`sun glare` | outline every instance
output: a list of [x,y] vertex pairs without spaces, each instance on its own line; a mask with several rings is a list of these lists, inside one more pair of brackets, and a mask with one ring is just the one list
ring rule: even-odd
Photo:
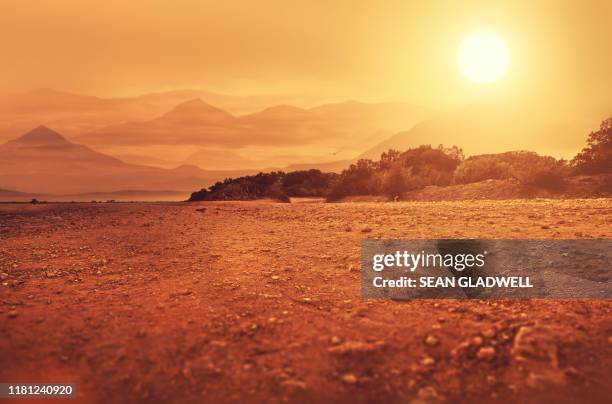
[[470,33],[460,44],[458,55],[458,63],[462,72],[469,80],[479,83],[490,83],[496,81],[502,77],[508,69],[509,61],[509,51],[503,39],[493,32],[483,32]]

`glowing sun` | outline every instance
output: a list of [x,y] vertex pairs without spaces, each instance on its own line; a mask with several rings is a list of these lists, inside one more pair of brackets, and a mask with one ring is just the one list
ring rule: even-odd
[[488,83],[496,81],[502,77],[508,69],[509,61],[509,51],[503,39],[493,32],[482,31],[473,33],[466,37],[460,44],[458,55],[458,64],[463,74],[470,80],[479,83]]

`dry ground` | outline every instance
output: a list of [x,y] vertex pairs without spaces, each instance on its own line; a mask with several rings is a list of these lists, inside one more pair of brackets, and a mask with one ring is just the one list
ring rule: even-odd
[[316,203],[276,204],[267,202],[167,203],[0,205],[0,382],[74,382],[81,402],[181,402],[298,401],[351,402],[512,401],[605,401],[610,395],[612,321],[610,301],[367,301],[360,298],[358,265],[361,238],[608,238],[612,237],[612,199],[594,200],[367,203],[328,204]]

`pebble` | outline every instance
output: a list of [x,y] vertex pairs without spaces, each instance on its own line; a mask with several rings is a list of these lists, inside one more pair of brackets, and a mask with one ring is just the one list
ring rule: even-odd
[[476,336],[471,339],[471,345],[478,347],[483,345],[483,341],[482,337],[478,336]]
[[10,312],[9,310],[8,317],[11,318],[16,318],[18,316],[18,312],[15,310],[11,310]]
[[304,382],[297,380],[289,379],[282,382],[281,381],[281,386],[286,389],[290,391],[305,390],[306,390],[307,386]]
[[434,346],[438,345],[439,341],[439,338],[433,335],[428,335],[425,340],[425,344],[429,346]]
[[431,357],[427,356],[421,360],[421,364],[425,366],[433,366],[435,363],[435,359]]
[[495,354],[496,354],[495,348],[491,347],[483,347],[478,350],[477,355],[476,355],[478,359],[483,360],[489,361],[495,358]]
[[357,382],[357,378],[354,374],[350,373],[349,373],[342,376],[342,381],[347,384],[354,384]]
[[437,398],[438,394],[435,388],[428,386],[429,387],[424,387],[418,390],[417,395],[420,399],[427,400],[431,400]]

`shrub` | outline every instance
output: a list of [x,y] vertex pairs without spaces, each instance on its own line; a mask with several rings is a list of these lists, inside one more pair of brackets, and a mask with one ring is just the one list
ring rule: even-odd
[[490,179],[507,179],[512,177],[512,166],[507,162],[501,161],[494,156],[488,155],[483,156],[478,156],[465,160],[459,165],[454,173],[454,182],[460,184],[464,184],[477,182]]
[[565,185],[565,179],[568,175],[568,168],[565,160],[557,160],[551,157],[547,157],[537,156],[540,158],[532,162],[529,166],[522,166],[514,169],[514,175],[524,186],[546,189],[554,191],[563,189]]
[[384,177],[382,188],[384,193],[390,197],[401,196],[402,193],[406,191],[407,183],[404,172],[405,169],[398,165],[395,165],[388,171]]

